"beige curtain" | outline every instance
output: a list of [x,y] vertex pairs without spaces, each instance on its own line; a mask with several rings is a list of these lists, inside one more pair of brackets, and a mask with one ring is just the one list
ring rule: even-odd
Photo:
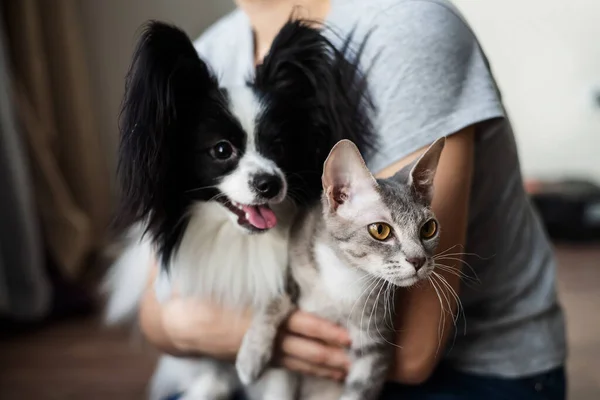
[[6,41],[12,66],[13,83],[11,82],[20,131],[27,146],[35,198],[41,224],[43,238],[50,255],[66,277],[78,278],[84,270],[91,254],[98,250],[103,241],[110,214],[110,198],[107,167],[95,118],[77,0],[7,0],[2,2]]

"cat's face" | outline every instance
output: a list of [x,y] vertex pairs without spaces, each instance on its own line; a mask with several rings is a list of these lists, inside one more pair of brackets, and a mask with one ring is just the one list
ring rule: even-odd
[[325,225],[341,254],[349,264],[371,275],[385,280],[395,285],[405,287],[427,278],[434,267],[433,257],[438,244],[440,227],[430,207],[433,190],[433,179],[445,140],[440,138],[420,158],[388,179],[376,180],[368,170],[355,145],[349,141],[341,141],[332,150],[324,166],[323,181],[324,193],[323,198]]

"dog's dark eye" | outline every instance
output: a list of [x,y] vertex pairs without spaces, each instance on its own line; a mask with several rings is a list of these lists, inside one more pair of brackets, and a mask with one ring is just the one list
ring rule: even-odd
[[221,160],[226,160],[232,157],[234,153],[234,149],[230,142],[224,140],[217,143],[210,151],[211,155],[215,158]]

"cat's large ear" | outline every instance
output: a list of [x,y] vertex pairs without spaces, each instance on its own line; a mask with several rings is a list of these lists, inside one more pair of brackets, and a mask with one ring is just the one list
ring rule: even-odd
[[144,221],[153,234],[165,229],[162,225],[170,218],[168,214],[177,214],[181,205],[178,195],[181,178],[179,161],[186,134],[191,135],[190,128],[197,124],[199,111],[217,89],[218,85],[205,63],[201,60],[188,36],[180,29],[162,22],[152,21],[146,24],[135,49],[132,62],[126,78],[125,91],[120,114],[120,139],[118,161],[118,172],[121,189],[121,202],[117,219],[117,229],[139,221]]
[[407,184],[411,186],[419,200],[424,204],[430,206],[433,196],[433,184],[439,161],[442,152],[447,138],[443,137],[438,139],[415,161],[407,166],[404,172],[402,170],[398,173],[406,176]]
[[332,149],[324,164],[322,179],[323,188],[330,210],[335,211],[340,206],[362,196],[366,196],[375,192],[377,186],[377,182],[367,167],[357,147],[352,141],[346,140],[340,140]]

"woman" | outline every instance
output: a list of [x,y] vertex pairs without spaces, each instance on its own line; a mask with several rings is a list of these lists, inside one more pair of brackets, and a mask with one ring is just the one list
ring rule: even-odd
[[[239,9],[217,23],[197,41],[197,49],[228,84],[242,83],[267,52],[273,39],[296,5],[306,18],[322,20],[339,32],[347,34],[356,27],[355,36],[358,41],[371,32],[364,54],[366,64],[374,63],[369,73],[370,90],[379,110],[376,122],[381,138],[381,150],[368,166],[382,177],[389,176],[420,154],[435,138],[449,136],[436,176],[433,208],[443,228],[438,262],[447,266],[439,271],[461,298],[467,327],[456,329],[451,317],[443,318],[449,306],[454,314],[458,308],[449,295],[438,298],[439,289],[427,284],[402,293],[401,309],[397,310],[398,335],[395,365],[383,397],[405,399],[563,399],[565,395],[565,339],[562,313],[555,293],[555,265],[550,245],[524,191],[513,134],[488,64],[473,34],[456,9],[447,0],[237,0]],[[142,327],[149,340],[162,350],[177,355],[207,354],[233,360],[250,317],[240,318],[214,305],[176,298],[161,306],[156,301],[153,290],[148,290],[140,311]],[[348,362],[342,349],[348,339],[345,330],[303,312],[294,313],[281,335],[277,362],[295,371],[342,379]],[[478,280],[458,278],[462,264],[471,266],[461,273]]]

